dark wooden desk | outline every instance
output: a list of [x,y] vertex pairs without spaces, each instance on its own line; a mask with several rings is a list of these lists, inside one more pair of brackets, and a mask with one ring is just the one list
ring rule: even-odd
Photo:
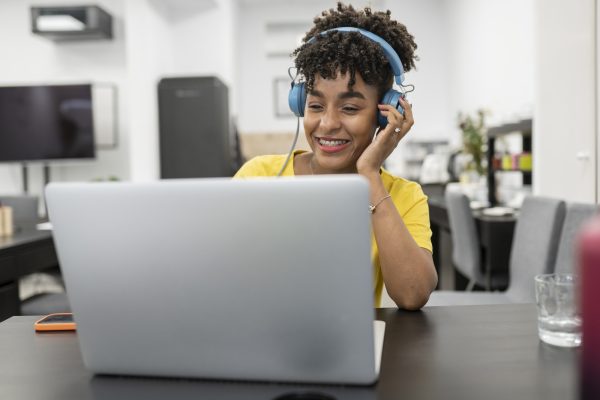
[[37,231],[35,225],[31,224],[17,229],[13,236],[7,237],[0,237],[0,321],[11,316],[20,314],[20,303],[18,289],[18,279],[23,276],[34,272],[58,266],[58,262],[51,231]]
[[[479,234],[482,258],[482,272],[491,282],[491,286],[501,290],[507,287],[509,279],[509,261],[516,219],[514,215],[494,217],[485,215],[480,211],[474,211],[477,229]],[[440,196],[432,196],[428,199],[430,214],[434,262],[438,269],[443,265],[453,265],[450,256],[444,252],[445,240],[451,239],[451,232],[444,198]],[[445,289],[464,289],[460,284],[452,288]]]
[[56,333],[36,334],[33,330],[34,317],[14,317],[0,324],[0,398],[25,400],[84,399],[104,400],[127,399],[272,399],[289,392],[319,392],[332,395],[338,399],[487,399],[521,399],[568,400],[577,398],[577,367],[580,350],[554,347],[540,342],[537,336],[535,305],[488,305],[479,306],[429,307],[420,312],[405,312],[392,309],[377,309],[377,318],[387,322],[380,378],[376,386],[364,388],[332,386],[310,386],[187,380],[94,376],[84,369],[75,333]]

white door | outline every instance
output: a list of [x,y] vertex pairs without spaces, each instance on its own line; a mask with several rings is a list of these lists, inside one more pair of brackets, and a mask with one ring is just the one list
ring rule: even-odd
[[596,96],[598,86],[596,56],[598,50],[596,42],[596,0],[536,0],[535,5],[535,101],[533,140],[534,173],[533,180],[535,194],[565,199],[569,201],[592,203],[597,202],[597,131],[596,122],[598,107]]

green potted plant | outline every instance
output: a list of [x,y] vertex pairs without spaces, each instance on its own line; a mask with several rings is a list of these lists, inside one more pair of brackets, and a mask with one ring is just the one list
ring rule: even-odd
[[467,171],[475,171],[479,176],[483,176],[486,172],[485,153],[487,148],[485,118],[487,113],[483,110],[479,109],[474,117],[467,114],[459,113],[458,116],[459,127],[462,133],[463,153],[469,154],[471,158],[467,165]]

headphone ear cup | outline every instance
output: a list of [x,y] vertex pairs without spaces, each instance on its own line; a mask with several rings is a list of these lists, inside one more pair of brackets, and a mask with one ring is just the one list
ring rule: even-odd
[[288,97],[288,104],[291,110],[296,117],[304,117],[304,111],[306,100],[305,82],[296,83],[292,82],[290,91]]
[[[384,95],[380,104],[389,105],[394,107],[402,114],[404,114],[404,110],[400,103],[400,98],[404,96],[399,92],[393,89],[389,89]],[[381,129],[385,128],[388,122],[386,117],[382,115],[380,111],[378,111],[377,116],[378,120],[378,124]]]

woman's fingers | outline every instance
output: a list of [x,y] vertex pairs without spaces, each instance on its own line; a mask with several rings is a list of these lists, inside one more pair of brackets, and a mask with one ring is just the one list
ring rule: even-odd
[[401,97],[400,99],[400,103],[402,106],[404,110],[404,122],[408,125],[408,129],[410,129],[414,123],[414,119],[412,111],[412,105],[405,99]]
[[400,113],[394,106],[382,104],[378,105],[379,110],[383,116],[387,118],[388,122],[387,126],[383,131],[396,139],[397,143],[410,129],[414,121],[412,118],[412,111],[408,102],[404,101],[403,100],[402,105],[405,111],[404,114]]

